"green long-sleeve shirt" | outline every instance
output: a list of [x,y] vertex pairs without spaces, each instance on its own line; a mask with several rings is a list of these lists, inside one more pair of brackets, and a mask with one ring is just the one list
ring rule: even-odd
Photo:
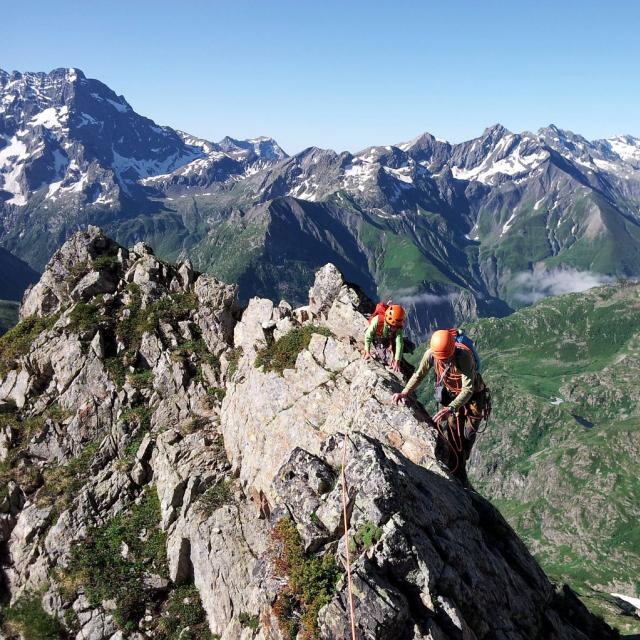
[[393,339],[395,336],[395,360],[399,361],[403,358],[404,341],[402,328],[401,329],[392,334],[390,327],[385,323],[380,337],[377,336],[377,329],[379,320],[379,316],[374,316],[370,323],[368,328],[365,333],[364,344],[366,353],[369,353],[372,345],[377,339]]
[[[452,400],[448,406],[455,410],[459,409],[467,403],[477,389],[475,388],[479,381],[479,377],[476,373],[476,367],[474,358],[471,352],[458,348],[455,352],[454,361],[456,369],[461,375],[461,382],[462,388],[459,394]],[[403,391],[405,393],[411,393],[423,380],[427,374],[432,368],[432,352],[428,348],[421,360],[419,365],[412,377],[408,381]]]

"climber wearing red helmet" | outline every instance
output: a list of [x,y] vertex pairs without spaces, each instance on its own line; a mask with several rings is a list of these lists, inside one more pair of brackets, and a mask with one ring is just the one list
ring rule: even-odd
[[466,481],[465,463],[471,453],[480,421],[488,416],[490,409],[490,395],[478,371],[474,351],[466,344],[456,339],[460,334],[457,329],[436,330],[431,337],[430,346],[423,356],[419,366],[401,393],[394,394],[393,401],[398,403],[405,399],[422,381],[432,368],[435,373],[436,398],[444,407],[432,418],[439,428],[442,423],[446,423],[446,438],[450,449],[455,453],[454,474]]
[[[390,365],[393,371],[399,372],[404,350],[404,344],[403,329],[406,317],[406,313],[402,306],[394,304],[379,303],[370,318],[368,327],[364,339],[364,359],[368,360],[373,356],[378,356],[385,362],[389,354],[391,361]],[[372,346],[375,348],[372,354]]]

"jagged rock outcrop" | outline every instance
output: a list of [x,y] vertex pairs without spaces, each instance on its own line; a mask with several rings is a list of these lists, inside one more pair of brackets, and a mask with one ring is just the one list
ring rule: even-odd
[[[236,303],[236,288],[194,271],[188,262],[172,266],[157,259],[145,244],[128,250],[113,243],[94,227],[71,238],[52,259],[40,282],[26,294],[21,311],[22,323],[0,343],[0,476],[0,559],[2,563],[3,631],[8,638],[28,636],[29,617],[20,614],[28,604],[63,638],[205,638],[208,631],[224,639],[350,638],[345,558],[351,552],[356,637],[376,639],[577,639],[614,637],[569,592],[558,593],[499,513],[479,495],[462,487],[439,460],[439,446],[419,404],[397,408],[389,401],[401,382],[380,364],[363,362],[358,348],[371,303],[330,264],[319,271],[307,306],[293,310],[289,304],[253,298],[242,312]],[[345,536],[342,473],[345,479],[349,534]]]

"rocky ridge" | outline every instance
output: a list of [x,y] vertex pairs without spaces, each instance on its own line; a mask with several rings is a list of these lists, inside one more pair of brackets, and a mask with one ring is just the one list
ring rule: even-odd
[[102,639],[185,638],[345,638],[349,636],[341,473],[346,479],[356,627],[359,639],[608,638],[614,634],[588,612],[568,589],[557,591],[498,512],[479,495],[462,487],[439,461],[437,442],[422,420],[422,406],[396,407],[389,402],[400,381],[380,365],[363,362],[358,349],[369,301],[330,264],[318,271],[306,306],[299,308],[254,297],[243,311],[237,303],[237,287],[195,272],[188,261],[173,265],[158,260],[146,244],[122,248],[93,226],[71,238],[51,259],[40,282],[27,291],[21,307],[22,322],[0,342],[0,475],[0,550],[2,566],[2,636],[26,638],[35,618],[62,637]]

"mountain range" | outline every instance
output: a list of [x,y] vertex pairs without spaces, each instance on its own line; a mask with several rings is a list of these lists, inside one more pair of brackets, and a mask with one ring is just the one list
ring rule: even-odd
[[124,98],[76,69],[58,69],[48,73],[0,73],[0,244],[39,272],[55,249],[74,231],[95,222],[124,245],[143,240],[153,245],[162,257],[173,260],[189,256],[196,268],[239,283],[241,300],[257,295],[303,302],[316,268],[330,260],[372,297],[393,297],[410,307],[411,329],[421,337],[437,322],[458,322],[486,315],[502,315],[547,295],[581,289],[619,277],[634,278],[640,275],[640,140],[628,135],[593,141],[551,125],[534,133],[513,133],[497,124],[473,140],[453,145],[426,133],[410,141],[348,153],[311,147],[289,157],[271,137],[237,140],[228,137],[215,143],[158,124],[136,113]]

